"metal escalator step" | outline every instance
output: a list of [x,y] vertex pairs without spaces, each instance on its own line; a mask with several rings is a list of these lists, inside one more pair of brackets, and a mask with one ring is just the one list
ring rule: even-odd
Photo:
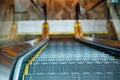
[[74,64],[39,64],[35,65],[30,65],[29,68],[29,73],[70,73],[75,72],[75,68]]
[[82,79],[80,80],[101,80],[100,77],[100,75],[92,74],[85,74],[81,76]]
[[119,80],[120,79],[118,75],[120,75],[120,74],[105,74],[101,75],[101,80]]
[[120,64],[116,64],[116,69],[119,73],[120,71]]
[[117,72],[116,65],[112,64],[101,64],[100,67],[101,68],[101,72]]
[[88,63],[89,64],[120,64],[120,60],[92,60],[86,59],[88,60],[78,59],[68,59],[68,60],[63,58],[62,60],[56,59],[50,60],[52,59],[42,60],[44,59],[39,59],[32,62],[32,64],[37,64],[48,63],[49,64],[54,63],[58,64],[63,63],[70,64],[71,63],[80,64],[78,63],[84,64]]
[[94,66],[97,64],[77,64],[76,67],[76,72],[80,72],[78,73],[83,72],[100,72],[99,66]]
[[25,75],[24,80],[31,80],[30,77],[32,75]]
[[120,60],[115,58],[116,57],[111,56],[107,54],[104,54],[104,52],[99,51],[90,47],[84,45],[76,42],[61,42],[57,41],[59,42],[50,42],[50,44],[44,49],[40,55],[38,55],[29,67],[28,75],[25,75],[25,80],[118,80],[120,79],[120,75],[117,73],[120,73]]
[[33,73],[33,69],[35,69],[33,67],[35,66],[33,65],[29,65],[28,73]]
[[112,73],[120,72],[120,66],[119,68],[120,65],[118,64],[119,65],[115,64],[64,64],[66,63],[62,64],[64,63],[60,64],[56,64],[52,63],[54,64],[45,63],[45,65],[43,62],[42,64],[38,64],[30,65],[29,68],[29,73],[74,73],[78,72],[76,73],[91,72],[100,72],[104,73],[109,72],[114,72]]
[[117,74],[107,73],[106,74],[98,73],[94,74],[96,73],[87,73],[89,72],[84,73],[86,72],[79,74],[78,73],[72,74],[63,73],[59,74],[53,74],[55,73],[47,74],[31,74],[25,75],[25,76],[24,80],[119,80],[120,79],[120,75],[118,72]]
[[77,75],[65,74],[41,74],[43,75],[40,74],[38,75],[25,75],[25,76],[24,80],[79,80],[77,78],[79,77]]
[[111,73],[105,74],[99,74],[101,73],[97,74],[99,73],[95,74],[91,74],[88,73],[80,75],[79,79],[80,77],[81,79],[79,80],[119,80],[118,75],[120,74],[115,75],[117,74],[109,74]]

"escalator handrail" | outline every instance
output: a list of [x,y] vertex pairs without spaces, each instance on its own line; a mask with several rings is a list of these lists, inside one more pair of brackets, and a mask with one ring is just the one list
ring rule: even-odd
[[[33,0],[30,0],[33,6],[39,14],[41,16],[45,15],[44,16],[45,22],[47,21],[47,8],[45,2],[42,7],[39,8],[35,3]],[[43,9],[44,15],[42,12],[40,9]]]
[[88,12],[92,10],[98,6],[103,2],[107,0],[101,0],[98,2],[85,12],[80,16],[82,16],[86,15]]
[[[36,47],[34,46],[34,47],[31,47],[25,51],[21,53],[16,57],[16,59],[14,60],[12,69],[11,69],[10,76],[9,76],[9,80],[16,80],[14,79],[14,75],[15,75],[15,69],[17,68],[17,64],[20,59],[23,58],[22,63],[23,64],[23,62],[27,62],[27,61],[31,56],[35,54],[33,52],[38,51],[44,44],[48,42],[48,39],[43,41],[36,46]],[[20,78],[20,77],[22,74],[19,74],[18,78]],[[23,73],[24,71],[21,71],[21,73]],[[25,66],[25,65],[22,65],[22,66]],[[25,57],[27,55],[27,57]],[[29,53],[29,52],[31,52]],[[27,53],[27,54],[26,54]],[[24,57],[24,58],[23,57]],[[19,72],[20,73],[20,72]],[[19,79],[18,80],[19,80]],[[22,79],[21,80],[22,80]]]
[[19,59],[25,55],[25,53],[29,52],[32,48],[33,50],[33,47],[30,47],[30,48],[21,53],[18,54],[15,59],[13,63],[13,65],[10,73],[9,80],[12,80],[14,74],[13,74],[15,71],[15,67]]
[[41,8],[39,9],[33,0],[30,0],[34,8],[36,9],[40,16],[42,16],[43,15],[41,10],[39,10],[43,8]]
[[109,46],[102,44],[94,42],[91,41],[78,38],[76,38],[77,40],[82,42],[88,45],[101,50],[104,51],[105,51],[113,55],[120,57],[120,53],[119,55],[120,52],[120,49],[110,46]]

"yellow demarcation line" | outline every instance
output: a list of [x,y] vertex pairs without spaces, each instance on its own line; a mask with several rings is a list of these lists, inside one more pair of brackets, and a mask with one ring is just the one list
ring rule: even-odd
[[38,52],[29,59],[27,64],[25,66],[24,73],[22,79],[23,80],[24,80],[25,75],[29,74],[28,73],[29,65],[33,63],[31,62],[43,51],[45,47],[48,47],[46,46],[50,43],[46,43]]

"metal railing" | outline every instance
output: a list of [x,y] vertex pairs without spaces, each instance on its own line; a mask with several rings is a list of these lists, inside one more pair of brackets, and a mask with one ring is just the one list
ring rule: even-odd
[[[86,11],[85,12],[81,14],[80,8],[80,4],[78,2],[75,7],[76,11],[76,20],[80,19],[79,18],[79,13],[82,18],[88,14],[90,13],[88,12],[90,12],[96,8],[104,2],[106,2],[106,0],[101,0],[99,1]],[[107,9],[107,4],[106,7]]]
[[[43,17],[44,14],[45,23],[47,20],[47,7],[45,3],[41,4],[43,6],[38,7],[33,0],[30,0],[33,6],[39,14],[39,15]],[[42,2],[41,1],[41,3],[42,3]],[[43,10],[43,11],[42,12],[42,10]]]

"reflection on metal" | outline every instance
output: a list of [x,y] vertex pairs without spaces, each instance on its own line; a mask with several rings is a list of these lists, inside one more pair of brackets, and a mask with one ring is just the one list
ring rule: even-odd
[[81,23],[77,20],[79,20],[79,14],[81,17],[81,13],[79,9],[80,9],[80,4],[78,2],[75,7],[76,15],[75,30],[75,38],[80,37],[81,37],[82,39],[83,35],[81,27]]
[[117,35],[113,22],[109,21],[107,21],[107,26],[109,37],[109,39],[117,40],[118,39]]
[[1,52],[5,55],[6,54],[8,56],[15,58],[17,54],[16,51],[11,50],[13,49],[6,48],[4,50],[3,48]]
[[14,41],[14,47],[15,45],[17,34],[17,26],[15,18],[15,8],[14,4],[12,5],[11,5],[13,16],[13,20],[10,33],[9,37],[10,35],[9,39]]
[[49,39],[49,26],[47,22],[44,22],[42,28],[42,37],[38,39],[34,42],[34,45],[36,45],[40,43],[40,42],[46,40],[44,39]]
[[11,26],[11,30],[9,35],[9,39],[12,40],[14,39],[14,41],[17,36],[16,34],[17,32],[17,25],[14,21]]
[[112,0],[112,3],[118,3],[118,0]]
[[47,22],[43,23],[43,25],[42,30],[43,28],[42,33],[42,37],[45,38],[49,38],[49,26]]
[[40,16],[43,16],[42,10],[41,6],[39,9],[38,7],[34,1],[35,0],[30,0],[34,8],[36,9]]
[[82,39],[83,35],[81,25],[81,23],[77,21],[75,23],[74,29],[75,27],[75,37],[81,37]]
[[120,40],[120,21],[114,6],[112,2],[112,0],[107,0],[108,7],[110,11],[110,13],[114,26],[115,29],[117,34],[118,40]]

